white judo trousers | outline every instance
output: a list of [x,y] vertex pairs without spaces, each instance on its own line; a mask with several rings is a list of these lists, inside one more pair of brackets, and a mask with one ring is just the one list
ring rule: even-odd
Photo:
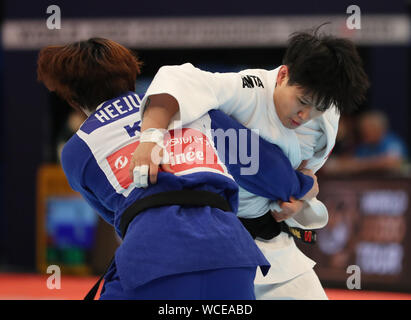
[[257,300],[329,300],[318,277],[312,268],[304,273],[299,275],[292,279],[279,283],[273,283],[261,284],[255,283],[255,294]]
[[286,300],[324,300],[328,299],[318,277],[313,269],[315,262],[303,254],[296,245],[293,238],[282,231],[280,235],[270,240],[266,240],[259,238],[256,239],[256,243],[271,265],[270,271],[265,278],[258,269],[254,283],[256,300],[275,300],[279,299]]
[[[143,109],[147,98],[150,95],[166,93],[174,97],[179,103],[179,113],[174,117],[184,125],[200,117],[212,109],[219,109],[250,129],[257,129],[262,138],[279,146],[288,158],[295,169],[299,166],[302,160],[308,160],[307,167],[315,172],[324,164],[335,143],[338,126],[339,115],[334,108],[328,109],[324,114],[295,130],[291,130],[283,126],[277,115],[273,99],[276,80],[279,68],[272,70],[254,69],[244,70],[238,73],[213,73],[201,70],[188,63],[178,66],[164,66],[159,70],[147,91],[142,103]],[[304,255],[295,244],[294,239],[284,232],[269,241],[256,239],[257,244],[271,265],[269,272],[264,278],[258,270],[255,281],[256,299],[327,299],[326,295],[313,268],[316,263]],[[328,212],[324,204],[315,198],[306,203],[305,209],[286,221],[288,225],[305,229],[316,229],[324,227],[328,221]],[[263,215],[269,210],[280,210],[277,202],[258,196],[240,188],[238,217],[255,218]]]

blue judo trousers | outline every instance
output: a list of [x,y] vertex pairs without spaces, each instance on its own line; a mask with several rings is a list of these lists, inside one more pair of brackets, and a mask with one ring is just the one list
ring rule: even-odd
[[[218,164],[211,169],[206,166],[185,164],[177,175],[159,171],[157,183],[145,189],[133,188],[127,165],[138,142],[141,120],[139,99],[133,92],[105,102],[85,121],[79,130],[65,145],[62,155],[62,165],[71,187],[81,193],[88,203],[109,223],[124,240],[116,251],[114,260],[105,276],[105,280],[100,299],[254,299],[253,282],[257,266],[261,267],[264,275],[268,270],[269,264],[237,217],[238,199],[238,186],[227,172],[227,168],[250,192],[257,191],[269,179],[263,170],[269,168],[281,186],[264,192],[269,198],[286,200],[291,196],[302,197],[312,186],[312,179],[294,171],[281,150],[250,133],[250,139],[256,139],[260,146],[260,154],[271,153],[271,163],[260,163],[259,173],[252,177],[242,176],[240,172],[241,164],[231,165]],[[124,238],[120,231],[121,214],[134,202],[154,194],[185,189],[210,191],[224,197],[230,205],[232,211],[228,212],[208,206],[192,207],[175,205],[144,210],[131,221]],[[246,129],[219,111],[211,111],[206,117],[212,127]],[[195,126],[195,132],[205,138],[197,141],[209,145],[213,138],[197,131],[202,124]],[[276,172],[274,158],[279,164]]]

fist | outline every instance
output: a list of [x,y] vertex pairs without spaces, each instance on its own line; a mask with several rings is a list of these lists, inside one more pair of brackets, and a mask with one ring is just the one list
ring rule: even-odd
[[301,199],[307,201],[317,196],[319,192],[319,186],[318,182],[317,177],[313,172],[312,170],[306,169],[302,169],[301,172],[306,175],[312,177],[314,182],[312,187]]
[[302,200],[298,200],[294,198],[290,198],[290,202],[281,202],[279,207],[283,210],[281,212],[273,211],[271,211],[271,213],[274,218],[277,222],[281,222],[289,218],[290,218],[302,210],[304,206],[304,202]]

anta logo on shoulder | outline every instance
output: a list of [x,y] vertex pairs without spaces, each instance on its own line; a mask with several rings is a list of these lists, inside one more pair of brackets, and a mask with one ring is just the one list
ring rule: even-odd
[[242,84],[243,88],[249,88],[260,87],[264,88],[263,84],[259,77],[251,75],[245,75],[247,76],[242,76]]

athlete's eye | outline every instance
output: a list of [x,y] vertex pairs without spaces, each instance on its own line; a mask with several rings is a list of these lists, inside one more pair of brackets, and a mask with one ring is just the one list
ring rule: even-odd
[[304,105],[308,105],[309,104],[305,101],[299,98],[298,99],[300,103],[300,104]]

